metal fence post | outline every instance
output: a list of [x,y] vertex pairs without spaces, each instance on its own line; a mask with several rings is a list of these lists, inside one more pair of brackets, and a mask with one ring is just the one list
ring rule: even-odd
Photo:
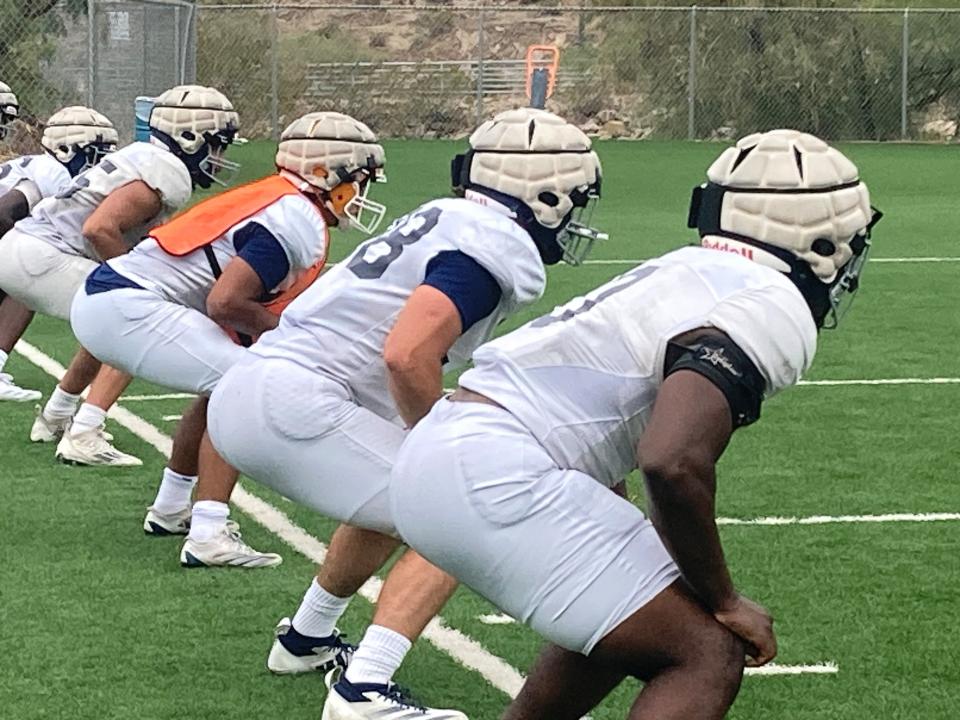
[[476,90],[475,125],[479,126],[483,120],[484,65],[485,40],[484,23],[484,6],[482,3],[478,9],[478,30],[477,59]]
[[906,140],[908,135],[908,99],[909,77],[909,8],[905,8],[903,13],[902,36],[901,95],[901,139]]
[[176,75],[178,84],[184,84],[183,78],[184,72],[181,60],[182,56],[181,45],[182,40],[181,38],[180,5],[174,5],[174,24],[175,28],[174,37],[174,54],[176,66]]
[[271,116],[271,134],[274,141],[279,141],[279,60],[278,56],[279,52],[278,6],[275,0],[272,7],[271,22],[271,103],[270,111]]
[[87,21],[88,25],[87,40],[87,62],[88,66],[87,79],[87,107],[96,107],[95,94],[95,82],[96,78],[95,65],[95,26],[96,0],[87,0]]
[[693,5],[690,9],[689,36],[689,61],[687,87],[688,85],[688,112],[687,135],[689,141],[695,139],[696,130],[695,123],[696,66],[697,57],[696,34],[696,16],[697,6]]

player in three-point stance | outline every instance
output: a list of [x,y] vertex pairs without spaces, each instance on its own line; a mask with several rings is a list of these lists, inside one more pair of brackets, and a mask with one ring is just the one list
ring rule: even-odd
[[[259,567],[280,564],[279,555],[254,551],[241,538],[234,524],[228,521],[228,503],[237,473],[223,464],[207,441],[200,446],[206,428],[207,398],[223,374],[246,354],[244,346],[277,325],[280,310],[319,275],[327,258],[330,227],[358,224],[372,232],[386,209],[366,197],[370,184],[383,174],[384,151],[367,125],[338,112],[317,112],[296,120],[283,131],[276,156],[277,173],[206,200],[153,231],[130,253],[109,260],[92,273],[74,301],[70,322],[80,342],[97,357],[123,371],[173,389],[201,395],[181,420],[158,494],[144,521],[144,531],[154,535],[189,535],[180,558],[185,566],[225,565]],[[199,472],[201,479],[191,513],[191,496]]]
[[[9,275],[13,287],[6,288],[30,308],[67,320],[73,298],[100,261],[124,254],[141,239],[149,228],[185,204],[195,187],[208,187],[220,174],[238,167],[222,158],[224,150],[235,140],[238,117],[228,99],[213,88],[189,85],[170,89],[159,96],[149,118],[151,140],[127,145],[76,177],[64,192],[37,205],[31,216],[19,222],[0,242],[0,287]],[[139,459],[115,449],[103,428],[109,403],[93,391],[79,409],[80,395],[99,372],[107,379],[101,382],[104,397],[112,397],[128,385],[131,376],[104,365],[82,347],[33,424],[29,438],[35,442],[57,442],[57,459],[74,464],[126,466],[142,464]]]
[[267,665],[273,672],[292,673],[334,667],[327,680],[331,688],[322,715],[325,720],[419,717],[436,720],[464,720],[462,712],[419,708],[392,683],[392,677],[415,638],[453,590],[456,582],[413,554],[399,560],[414,580],[389,595],[354,655],[334,627],[353,593],[389,558],[398,545],[386,495],[391,465],[408,427],[415,425],[441,394],[443,367],[464,363],[478,345],[489,338],[500,321],[540,298],[546,283],[544,263],[581,260],[598,233],[574,220],[597,197],[601,167],[586,135],[560,118],[542,110],[523,109],[502,113],[472,134],[469,151],[454,161],[454,184],[465,197],[433,200],[394,222],[385,233],[366,242],[295,300],[282,315],[278,326],[252,347],[249,356],[229,370],[212,394],[208,416],[210,439],[230,464],[289,498],[345,523],[332,538],[329,554],[292,620],[282,619]]
[[[72,105],[53,114],[46,123],[41,138],[42,153],[17,157],[0,165],[0,237],[6,234],[17,221],[27,216],[41,200],[52,197],[65,190],[76,175],[95,164],[104,155],[116,149],[117,134],[111,122],[104,116],[91,109]],[[9,354],[32,320],[33,312],[14,297],[7,296],[0,288],[0,400],[26,402],[40,400],[41,392],[18,387],[3,369]],[[0,87],[0,114],[4,119],[3,129],[8,118],[11,102]]]
[[[818,138],[792,130],[746,136],[708,169],[709,182],[696,190],[690,218],[702,237],[701,247],[687,247],[656,258],[480,349],[452,397],[441,399],[409,434],[398,455],[390,488],[392,518],[408,545],[550,641],[504,719],[575,720],[585,715],[627,675],[646,683],[627,716],[632,720],[705,720],[723,718],[737,694],[747,654],[760,665],[777,654],[771,618],[765,609],[737,592],[725,562],[714,515],[715,464],[736,429],[757,421],[764,398],[796,383],[813,360],[819,326],[835,324],[843,298],[855,292],[869,247],[869,231],[877,218],[854,164]],[[624,499],[623,478],[638,466],[645,478],[651,518]]]

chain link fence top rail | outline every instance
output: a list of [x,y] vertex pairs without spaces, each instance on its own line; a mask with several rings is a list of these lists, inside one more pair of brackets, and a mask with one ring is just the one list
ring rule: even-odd
[[727,138],[777,126],[797,127],[832,139],[957,141],[960,116],[960,11],[944,9],[856,9],[693,7],[627,7],[380,3],[277,3],[197,4],[181,0],[59,0],[51,11],[34,17],[8,15],[1,21],[16,40],[0,51],[0,78],[20,94],[25,112],[42,118],[66,102],[89,102],[110,116],[127,138],[133,125],[133,97],[156,94],[175,83],[194,80],[218,87],[235,102],[247,137],[275,137],[285,124],[304,112],[330,108],[355,114],[384,136],[460,136],[494,112],[524,103],[523,58],[528,44],[554,44],[562,50],[558,90],[547,106],[593,133],[615,136],[674,138]]

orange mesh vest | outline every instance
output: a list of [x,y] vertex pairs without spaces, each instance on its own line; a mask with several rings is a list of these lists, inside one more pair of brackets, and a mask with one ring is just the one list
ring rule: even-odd
[[183,256],[212,243],[234,226],[258,213],[284,196],[299,194],[299,190],[289,181],[279,175],[273,175],[214,196],[177,215],[166,223],[150,230],[148,235],[154,238],[163,250],[174,256]]
[[[156,240],[161,249],[172,255],[180,257],[207,247],[226,233],[230,228],[255,215],[284,196],[300,194],[295,185],[280,175],[274,175],[244,185],[209,198],[176,216],[166,223],[150,230],[148,235]],[[300,294],[316,280],[325,267],[326,247],[324,257],[302,272],[288,289],[263,301],[264,307],[277,316]],[[239,334],[229,328],[224,328],[234,341],[247,346],[253,341],[246,336]],[[221,273],[211,252],[207,251],[207,256],[216,277]],[[325,228],[325,245],[329,245],[329,230]]]
[[[207,246],[225,234],[230,228],[255,215],[284,196],[301,193],[294,184],[280,175],[274,175],[247,184],[209,198],[172,218],[169,222],[154,228],[148,233],[166,253],[176,256],[183,256]],[[319,276],[325,265],[326,250],[323,258],[305,270],[287,290],[266,300],[263,304],[272,312],[277,315]],[[329,243],[329,231],[325,230],[325,244]]]

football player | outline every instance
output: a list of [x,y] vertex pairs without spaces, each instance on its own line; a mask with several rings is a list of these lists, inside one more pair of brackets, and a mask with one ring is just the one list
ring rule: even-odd
[[185,564],[260,566],[279,564],[280,556],[252,550],[226,521],[227,504],[236,474],[227,467],[228,486],[221,497],[202,484],[191,518],[191,493],[197,481],[199,444],[206,428],[207,397],[225,371],[247,353],[227,332],[246,338],[244,345],[277,325],[279,310],[318,276],[326,260],[330,227],[358,224],[372,232],[386,209],[366,197],[370,184],[383,174],[384,151],[367,125],[338,112],[317,112],[296,120],[282,133],[276,157],[277,174],[210,198],[156,229],[131,252],[108,261],[91,274],[74,301],[71,318],[76,337],[92,354],[113,366],[166,387],[200,395],[180,423],[159,491],[144,521],[144,530],[151,535],[191,534],[191,550]]
[[0,140],[6,139],[12,123],[19,118],[19,102],[17,97],[11,88],[6,83],[0,82]]
[[[117,134],[111,122],[104,116],[88,107],[71,106],[54,113],[46,123],[41,138],[43,153],[15,158],[0,165],[0,238],[18,221],[27,216],[40,200],[53,196],[66,189],[73,177],[94,164],[104,155],[116,149]],[[41,392],[17,387],[10,375],[2,372],[9,354],[32,320],[33,312],[14,297],[6,296],[0,289],[0,400],[23,402],[40,400]],[[0,86],[0,115],[5,123],[10,116],[10,103],[5,104],[4,92]]]
[[[135,142],[119,150],[76,177],[65,191],[38,204],[29,218],[22,220],[0,242],[0,286],[35,310],[67,320],[73,297],[99,262],[123,254],[141,239],[148,228],[186,203],[195,187],[208,187],[222,172],[236,170],[236,164],[224,160],[221,155],[237,136],[237,115],[228,99],[214,88],[189,85],[166,90],[158,99],[150,115],[151,142]],[[30,436],[35,443],[60,440],[69,424],[69,440],[57,445],[57,455],[62,461],[124,466],[141,464],[139,459],[114,449],[103,429],[107,405],[92,394],[79,410],[80,394],[100,371],[100,361],[81,348],[35,421]],[[110,388],[123,388],[131,381],[129,375],[104,367]]]
[[[274,673],[295,673],[345,665],[352,654],[334,627],[350,598],[399,546],[385,493],[393,460],[408,427],[414,426],[441,394],[443,369],[463,364],[502,320],[539,299],[546,285],[545,263],[580,262],[599,233],[575,220],[597,199],[601,166],[587,136],[563,119],[543,110],[522,109],[503,112],[474,131],[468,151],[453,162],[453,183],[463,197],[433,200],[394,222],[385,233],[363,244],[290,305],[276,327],[251,348],[250,355],[228,371],[210,398],[209,437],[228,463],[291,499],[345,523],[335,534],[326,560],[292,620],[282,619],[267,664]],[[343,676],[331,675],[323,718],[417,718],[464,720],[460,711],[419,708],[391,681],[406,652],[434,614],[438,598],[446,599],[456,586],[452,578],[422,562],[416,584],[400,600],[393,615],[369,630]],[[188,538],[181,557],[189,563],[197,545]]]
[[[758,666],[774,658],[777,647],[769,612],[737,591],[727,569],[715,521],[716,463],[735,430],[758,420],[764,399],[796,383],[813,361],[819,327],[835,325],[844,301],[855,291],[867,257],[871,228],[878,218],[854,163],[818,138],[791,130],[777,130],[744,138],[709,167],[707,183],[696,189],[689,219],[701,236],[701,247],[686,247],[651,260],[478,350],[453,396],[440,400],[408,436],[396,460],[390,491],[392,513],[401,536],[411,547],[550,641],[505,719],[576,720],[584,715],[627,675],[647,683],[629,712],[631,720],[723,718],[738,692],[746,655]],[[625,499],[622,479],[638,467],[645,477],[650,519]]]

